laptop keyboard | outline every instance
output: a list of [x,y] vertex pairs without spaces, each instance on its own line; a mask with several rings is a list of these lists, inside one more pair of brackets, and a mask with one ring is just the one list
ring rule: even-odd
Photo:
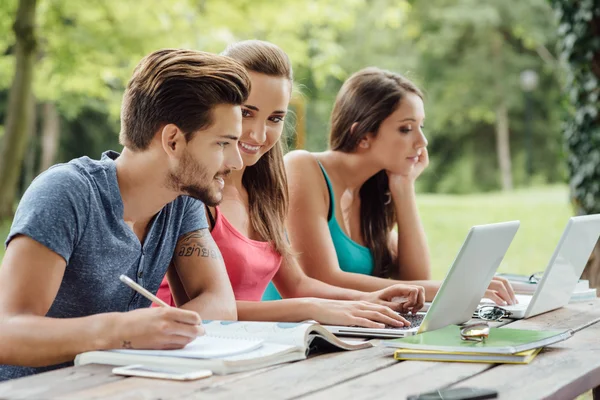
[[384,327],[387,329],[404,330],[412,329],[420,326],[426,314],[422,313],[414,314],[405,314],[399,313],[400,316],[404,318],[411,323],[411,325],[402,327],[388,326]]

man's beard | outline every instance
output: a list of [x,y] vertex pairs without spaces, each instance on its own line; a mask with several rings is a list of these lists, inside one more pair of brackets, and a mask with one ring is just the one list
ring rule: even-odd
[[[170,171],[168,175],[168,187],[196,199],[201,201],[205,204],[212,207],[216,206],[222,201],[222,194],[214,188],[214,181],[218,176],[223,178],[228,175],[230,171],[223,173],[219,173],[213,177],[209,177],[205,168],[193,160],[189,154],[185,154],[180,165],[175,173]],[[200,184],[192,182],[202,182]]]

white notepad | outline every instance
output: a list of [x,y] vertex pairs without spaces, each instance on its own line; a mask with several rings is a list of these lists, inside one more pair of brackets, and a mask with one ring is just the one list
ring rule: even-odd
[[109,350],[111,351],[129,354],[135,354],[151,356],[178,357],[201,359],[205,359],[226,357],[248,352],[252,351],[262,346],[264,341],[259,339],[241,339],[218,337],[206,335],[200,336],[181,349],[169,350],[147,350],[121,349]]
[[372,343],[363,341],[341,341],[319,324],[311,322],[305,323],[232,321],[202,321],[207,335],[196,339],[192,345],[180,350],[157,351],[153,350],[116,350],[87,352],[77,355],[74,365],[83,365],[93,363],[115,365],[141,364],[156,367],[166,367],[191,370],[209,369],[215,374],[226,374],[251,370],[287,362],[306,359],[310,351],[332,350],[336,349],[357,350],[372,347]]

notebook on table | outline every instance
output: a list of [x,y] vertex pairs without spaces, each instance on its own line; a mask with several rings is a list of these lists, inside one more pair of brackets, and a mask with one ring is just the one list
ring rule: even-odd
[[482,342],[467,341],[461,339],[459,326],[453,325],[441,329],[421,333],[414,336],[384,341],[384,346],[405,349],[472,354],[489,354],[504,355],[515,354],[557,343],[567,339],[573,335],[573,330],[529,330],[505,328],[490,328],[489,336]]
[[169,367],[175,370],[211,369],[215,374],[227,374],[256,369],[287,362],[305,359],[310,352],[320,349],[333,350],[355,350],[373,347],[369,341],[345,340],[337,338],[317,323],[288,323],[232,321],[203,321],[206,335],[198,338],[183,349],[173,350],[145,350],[121,349],[87,352],[77,355],[74,365],[83,365],[93,363],[124,366],[134,364],[159,367]]
[[505,222],[485,225],[473,226],[469,231],[466,238],[427,312],[414,315],[401,315],[411,322],[411,326],[399,328],[393,327],[379,329],[369,328],[338,326],[325,326],[329,330],[338,336],[348,336],[394,338],[414,335],[418,333],[468,321],[477,307],[511,243],[520,225],[519,221]]
[[454,362],[494,363],[529,364],[542,349],[541,347],[514,354],[500,354],[486,353],[446,352],[426,350],[402,349],[395,350],[394,359],[401,361],[407,360],[418,361]]

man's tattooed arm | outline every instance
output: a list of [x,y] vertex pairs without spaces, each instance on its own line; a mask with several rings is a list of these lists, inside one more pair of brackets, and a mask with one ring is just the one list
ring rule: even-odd
[[178,241],[176,253],[178,257],[201,257],[217,259],[221,259],[221,254],[212,238],[208,229],[202,229],[183,235]]
[[208,229],[201,229],[181,236],[174,252],[174,270],[186,296],[175,300],[182,307],[198,312],[204,319],[227,320],[237,320],[236,302],[221,253]]

